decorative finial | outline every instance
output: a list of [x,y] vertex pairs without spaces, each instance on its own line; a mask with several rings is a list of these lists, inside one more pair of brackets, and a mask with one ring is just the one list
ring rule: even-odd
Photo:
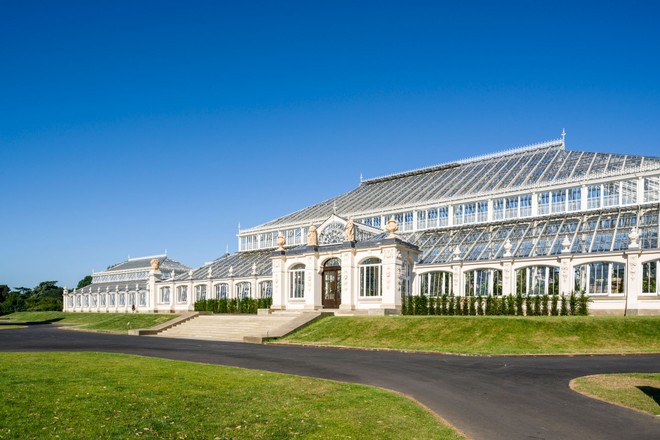
[[280,251],[285,251],[284,246],[286,243],[286,239],[284,235],[280,232],[279,232],[277,237],[276,242]]
[[211,278],[212,278],[212,266],[210,265],[208,269],[208,277]]
[[228,268],[228,273],[229,277],[232,277],[233,275],[233,265],[230,265],[229,270]]
[[456,261],[461,259],[461,251],[460,246],[456,246],[455,250],[453,252],[453,260],[455,260]]
[[239,221],[238,223],[238,229],[239,233],[241,229],[241,225]]
[[386,229],[389,233],[388,239],[389,238],[394,238],[395,234],[398,229],[398,222],[393,215],[387,222],[386,225]]
[[226,255],[229,255],[229,251],[228,244],[226,244],[226,253],[225,251]]
[[507,238],[507,239],[503,247],[504,247],[505,252],[503,256],[506,257],[512,257],[511,250],[513,246],[510,240],[510,239]]
[[360,183],[364,182],[363,181],[363,175],[364,174],[360,173]]
[[567,236],[565,236],[561,244],[562,246],[561,254],[562,253],[569,253],[570,251],[571,242]]
[[256,263],[253,263],[252,266],[252,275],[257,275],[257,270]]
[[628,236],[629,236],[630,242],[628,246],[629,249],[639,249],[639,244],[638,242],[639,234],[637,230],[636,226],[634,226]]
[[565,129],[562,129],[561,137],[562,145],[565,145],[565,141],[566,133]]

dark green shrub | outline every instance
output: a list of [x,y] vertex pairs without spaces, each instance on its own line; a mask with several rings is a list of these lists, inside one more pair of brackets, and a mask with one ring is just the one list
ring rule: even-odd
[[574,292],[571,292],[569,299],[569,312],[571,316],[575,316],[577,313],[577,309],[578,299]]
[[448,299],[446,294],[443,294],[440,300],[441,301],[440,306],[440,314],[443,315],[447,315],[448,313]]
[[563,316],[567,316],[569,315],[568,306],[568,300],[565,295],[562,295],[560,300],[561,302],[560,311],[560,315]]
[[549,296],[547,295],[543,295],[542,298],[542,302],[541,315],[546,316],[550,315],[549,314]]
[[533,299],[533,315],[535,316],[539,316],[541,315],[541,311],[542,303],[541,295],[536,295]]
[[453,296],[449,296],[448,301],[447,310],[447,314],[452,316],[456,314],[456,298],[452,295]]
[[558,307],[558,302],[559,298],[557,294],[553,294],[551,298],[551,303],[550,314],[553,316],[558,316],[559,312]]
[[519,316],[523,316],[524,314],[523,307],[524,299],[521,293],[517,293],[515,299],[516,315]]
[[476,315],[476,299],[473,295],[472,297],[469,297],[469,315],[472,316]]
[[578,301],[578,315],[585,316],[589,315],[588,314],[588,305],[589,299],[586,295],[584,291],[583,290],[580,294]]
[[433,297],[429,297],[428,300],[428,307],[427,314],[430,315],[434,315],[436,314],[435,307],[435,298]]
[[484,303],[484,299],[482,296],[478,296],[480,297],[477,297],[476,310],[476,315],[484,315],[484,309],[483,307]]
[[525,315],[528,316],[533,316],[534,313],[532,303],[532,299],[530,295],[527,295],[525,298]]

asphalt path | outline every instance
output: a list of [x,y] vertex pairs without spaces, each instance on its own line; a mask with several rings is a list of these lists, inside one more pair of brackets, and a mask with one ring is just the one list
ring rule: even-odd
[[89,351],[122,353],[256,369],[372,385],[399,391],[414,398],[448,421],[471,438],[492,440],[533,439],[660,439],[660,417],[654,417],[585,397],[569,389],[569,380],[589,374],[630,372],[660,372],[660,355],[604,356],[526,356],[486,357],[274,345],[261,345],[153,337],[115,335],[67,330],[50,325],[39,325],[21,329],[8,329],[0,331],[0,351]]

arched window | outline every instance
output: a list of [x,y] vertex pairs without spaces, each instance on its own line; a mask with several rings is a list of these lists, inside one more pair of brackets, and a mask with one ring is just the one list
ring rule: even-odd
[[131,306],[136,305],[136,293],[134,292],[130,292],[129,295],[129,305]]
[[400,284],[401,288],[401,296],[407,296],[411,294],[412,269],[410,264],[408,260],[404,260],[402,265],[401,272]]
[[106,306],[106,294],[101,294],[100,297],[100,305],[102,306]]
[[378,258],[369,258],[362,262],[359,266],[360,288],[359,292],[361,297],[377,297],[382,296],[382,261]]
[[97,307],[98,301],[98,296],[97,294],[93,294],[92,297],[92,307]]
[[559,268],[547,266],[532,266],[516,270],[516,293],[523,295],[550,295],[559,294]]
[[119,296],[119,305],[121,306],[125,306],[126,300],[126,294],[124,293],[120,293]]
[[589,295],[596,295],[619,294],[624,293],[625,266],[623,263],[601,262],[595,262],[576,266],[574,270],[575,280],[575,290],[584,292]]
[[251,297],[251,283],[247,282],[240,282],[235,285],[236,297],[240,299],[249,298]]
[[180,303],[186,303],[187,301],[187,286],[178,286],[177,289],[177,302]]
[[660,290],[658,284],[658,270],[660,267],[660,260],[643,263],[642,293],[660,294]]
[[111,306],[115,306],[116,304],[116,295],[115,293],[111,293],[109,296],[109,305]]
[[453,277],[451,272],[441,271],[436,271],[425,273],[420,275],[421,289],[421,294],[432,297],[445,295],[445,294],[449,295],[453,294],[453,282],[452,284]]
[[84,298],[84,305],[85,307],[89,307],[89,295],[85,295]]
[[206,298],[206,290],[207,286],[205,284],[195,285],[195,299],[196,301],[205,300]]
[[268,280],[269,281],[263,281],[259,283],[259,292],[260,298],[271,298],[272,296],[272,281]]
[[139,305],[142,306],[146,306],[146,296],[147,298],[146,292],[142,291],[140,291],[139,294]]
[[296,264],[290,268],[289,273],[289,297],[294,299],[299,298],[304,298],[305,282],[305,264]]
[[67,299],[67,306],[69,307],[73,307],[74,305],[74,300],[73,296],[69,295]]
[[159,302],[162,303],[169,304],[170,300],[170,287],[166,286],[167,287],[161,287],[160,289],[160,293]]
[[81,307],[81,299],[82,295],[76,295],[76,305],[77,307]]
[[227,299],[229,285],[226,283],[215,284],[215,295],[217,299]]
[[341,267],[341,261],[340,259],[335,257],[328,260],[324,263],[324,267],[326,268]]
[[502,294],[502,271],[494,269],[476,269],[465,273],[465,296],[498,296]]

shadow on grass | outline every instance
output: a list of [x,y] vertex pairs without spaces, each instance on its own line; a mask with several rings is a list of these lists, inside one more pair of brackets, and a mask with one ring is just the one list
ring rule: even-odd
[[62,320],[64,318],[53,318],[51,319],[39,321],[18,321],[0,320],[0,326],[7,325],[13,325],[11,326],[20,325],[38,325],[49,324],[57,322]]
[[653,387],[649,386],[638,386],[637,388],[655,401],[656,404],[660,405],[660,388]]

